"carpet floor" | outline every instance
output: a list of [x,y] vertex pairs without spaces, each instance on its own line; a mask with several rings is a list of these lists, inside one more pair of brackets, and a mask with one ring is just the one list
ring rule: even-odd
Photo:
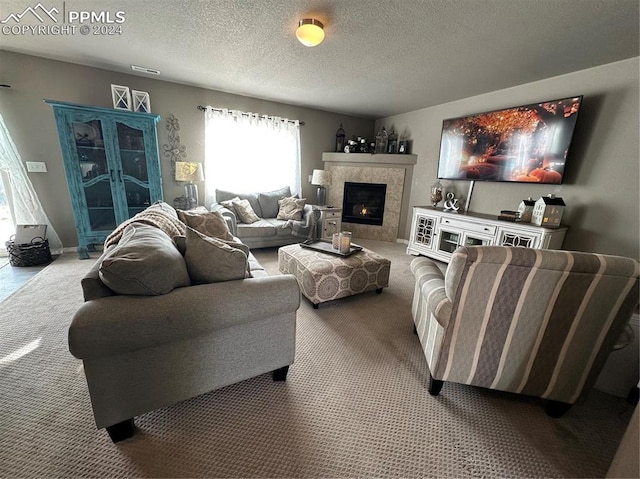
[[[137,417],[138,432],[132,439],[113,445],[104,430],[95,430],[81,362],[70,355],[67,348],[67,327],[82,298],[79,280],[92,263],[68,254],[61,256],[0,305],[0,477],[534,477],[604,477],[634,408],[624,400],[594,390],[560,420],[545,416],[541,400],[448,383],[438,398],[430,397],[426,389],[428,370],[416,336],[412,332],[411,306],[413,278],[408,266],[411,260],[402,244],[355,240],[392,260],[390,286],[381,294],[367,293],[324,304],[316,311],[304,298],[298,311],[296,359],[285,383],[274,383],[267,374]],[[257,250],[256,256],[270,273],[277,274],[277,249]]]

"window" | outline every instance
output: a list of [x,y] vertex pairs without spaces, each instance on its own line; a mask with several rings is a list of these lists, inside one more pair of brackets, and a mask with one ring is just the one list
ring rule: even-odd
[[255,114],[208,107],[205,112],[205,166],[206,204],[210,204],[214,201],[215,189],[244,192],[271,191],[287,185],[291,188],[292,194],[301,193],[300,164],[300,147],[299,122],[277,117],[260,116]]

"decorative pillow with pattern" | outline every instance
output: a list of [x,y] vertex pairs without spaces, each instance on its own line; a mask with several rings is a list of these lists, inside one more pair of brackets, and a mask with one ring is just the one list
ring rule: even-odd
[[284,199],[279,200],[279,209],[277,219],[284,220],[294,220],[298,221],[302,220],[303,212],[306,202],[306,198],[299,199],[295,197],[282,198]]
[[188,226],[208,236],[230,241],[233,240],[233,236],[229,230],[227,223],[221,213],[208,211],[203,206],[202,209],[188,210],[189,211],[178,210],[178,216],[180,220]]
[[248,256],[239,245],[232,246],[227,242],[214,238],[206,236],[191,228],[186,229],[186,248],[184,257],[192,284],[203,284],[242,279],[250,276],[248,270]]
[[237,196],[229,200],[220,201],[220,204],[231,211],[237,216],[237,214],[233,204],[233,201],[240,201],[241,199]]
[[233,200],[232,202],[236,213],[241,222],[246,224],[250,224],[260,220],[260,219],[255,213],[248,200]]

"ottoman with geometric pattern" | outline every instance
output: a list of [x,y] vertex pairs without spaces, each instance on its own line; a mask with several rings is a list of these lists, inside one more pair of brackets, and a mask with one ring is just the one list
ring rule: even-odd
[[298,244],[281,247],[278,251],[278,266],[281,273],[294,275],[304,296],[311,301],[316,309],[320,303],[361,293],[375,290],[379,295],[383,288],[388,286],[390,271],[390,261],[374,252],[364,248],[360,251],[349,256],[342,257],[302,247]]

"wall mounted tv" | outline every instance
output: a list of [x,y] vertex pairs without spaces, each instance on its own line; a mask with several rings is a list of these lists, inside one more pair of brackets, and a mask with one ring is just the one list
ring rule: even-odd
[[508,182],[563,183],[565,166],[583,96],[572,97],[448,119],[443,121],[438,169],[438,178],[456,180],[474,180]]

